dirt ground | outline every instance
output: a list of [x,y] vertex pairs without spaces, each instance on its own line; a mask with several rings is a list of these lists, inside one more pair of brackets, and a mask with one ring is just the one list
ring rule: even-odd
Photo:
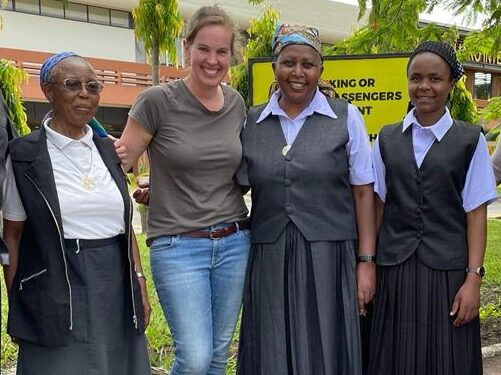
[[499,343],[501,336],[501,323],[499,319],[486,319],[481,322],[481,329],[482,347],[484,347]]
[[[488,358],[484,358],[483,362],[484,374],[482,375],[501,375],[501,354],[493,357]],[[15,375],[15,369],[11,369],[9,370],[1,370],[2,375]],[[165,374],[165,372],[158,370],[160,369],[155,369],[152,373],[152,375],[156,375]]]

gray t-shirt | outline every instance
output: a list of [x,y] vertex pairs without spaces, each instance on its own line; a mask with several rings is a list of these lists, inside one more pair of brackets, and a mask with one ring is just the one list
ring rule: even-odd
[[203,228],[220,223],[235,221],[246,217],[248,212],[234,176],[241,160],[242,150],[239,136],[244,123],[245,109],[243,100],[239,93],[230,87],[222,85],[224,96],[224,105],[220,111],[213,112],[208,110],[189,90],[182,79],[167,84],[150,88],[141,94],[129,112],[129,116],[141,124],[153,137],[148,147],[148,153],[150,160],[150,183],[151,193],[148,223],[148,240],[164,235],[173,235]]

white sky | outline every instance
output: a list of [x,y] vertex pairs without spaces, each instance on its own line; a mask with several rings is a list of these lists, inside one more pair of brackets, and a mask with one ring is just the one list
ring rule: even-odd
[[[478,17],[477,21],[473,24],[468,24],[465,19],[464,21],[462,16],[455,17],[448,11],[444,10],[444,8],[440,6],[436,6],[433,12],[429,14],[425,13],[420,15],[420,19],[424,21],[430,21],[442,24],[449,24],[466,27],[472,29],[481,27],[482,17]],[[330,0],[333,1],[340,2],[354,5],[358,5],[358,0]],[[368,1],[368,2],[370,6],[370,1]]]

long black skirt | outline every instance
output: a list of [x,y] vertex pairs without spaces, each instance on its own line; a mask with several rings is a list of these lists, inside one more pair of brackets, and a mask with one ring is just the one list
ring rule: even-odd
[[69,278],[72,286],[73,318],[73,328],[70,334],[70,342],[65,346],[51,347],[25,341],[20,342],[17,370],[18,375],[151,375],[145,335],[137,333],[132,324],[131,298],[128,278],[126,254],[124,247],[123,235],[118,238],[104,240],[105,245],[94,248],[83,248],[79,251],[75,247],[67,246],[66,250]]
[[370,345],[369,375],[475,375],[482,374],[481,344],[478,318],[460,328],[453,325],[454,318],[449,315],[455,295],[466,279],[465,270],[456,270],[448,271],[431,269],[422,263],[414,254],[410,259],[399,265],[378,267],[377,288],[374,307]]
[[355,241],[326,242],[308,242],[294,225],[290,222],[275,244],[256,244],[252,246],[246,276],[237,373],[243,375],[361,375],[360,331],[357,304],[356,273],[356,250]]

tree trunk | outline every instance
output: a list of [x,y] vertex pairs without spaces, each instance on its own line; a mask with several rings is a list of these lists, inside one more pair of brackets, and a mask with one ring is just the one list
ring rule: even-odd
[[155,85],[159,85],[160,72],[158,71],[160,70],[159,63],[159,51],[158,47],[154,47],[152,51],[152,83],[155,87]]

